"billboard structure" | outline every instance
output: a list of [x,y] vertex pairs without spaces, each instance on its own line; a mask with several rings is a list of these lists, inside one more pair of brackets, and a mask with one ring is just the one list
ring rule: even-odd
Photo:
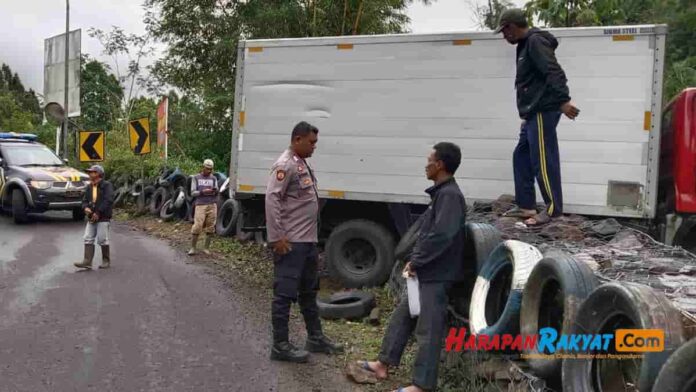
[[[44,53],[44,98],[45,102],[56,102],[64,106],[65,76],[65,34],[61,34],[45,40]],[[68,69],[69,67],[68,88],[69,98],[66,110],[68,117],[75,117],[80,115],[80,69],[81,47],[81,29],[70,31],[69,38],[69,44]]]

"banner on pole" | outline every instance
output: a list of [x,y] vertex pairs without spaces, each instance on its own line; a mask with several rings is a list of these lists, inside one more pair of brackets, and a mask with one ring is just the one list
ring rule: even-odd
[[168,98],[164,97],[160,103],[158,107],[157,114],[157,145],[164,148],[160,148],[160,157],[167,159],[168,152],[168,129],[167,131],[168,123]]

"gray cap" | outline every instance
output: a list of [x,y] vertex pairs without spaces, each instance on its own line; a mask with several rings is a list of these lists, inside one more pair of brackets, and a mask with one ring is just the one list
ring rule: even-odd
[[520,26],[524,26],[527,22],[527,18],[523,10],[516,8],[510,8],[512,9],[507,9],[502,12],[498,24],[498,26],[494,32],[496,34],[500,33],[506,26],[510,24],[514,24]]
[[86,172],[94,172],[98,173],[101,177],[104,177],[104,170],[102,166],[100,165],[92,165],[88,170],[87,168]]
[[214,164],[212,160],[210,159],[205,159],[203,165],[205,168],[212,169],[214,168]]

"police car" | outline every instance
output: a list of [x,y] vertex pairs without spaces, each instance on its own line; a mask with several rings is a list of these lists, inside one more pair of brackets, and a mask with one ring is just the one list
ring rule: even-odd
[[46,146],[36,141],[37,136],[32,134],[8,133],[0,133],[0,208],[11,212],[16,223],[22,223],[27,221],[29,213],[41,213],[50,210],[65,210],[72,211],[73,220],[81,220],[85,217],[81,205],[82,199],[89,179],[87,175],[68,166]]

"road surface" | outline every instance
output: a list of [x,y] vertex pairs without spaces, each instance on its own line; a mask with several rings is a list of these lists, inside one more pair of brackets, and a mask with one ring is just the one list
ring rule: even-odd
[[[354,390],[328,358],[318,355],[307,365],[281,364],[269,361],[269,331],[265,300],[240,287],[236,288],[207,273],[205,267],[188,263],[186,256],[162,242],[118,224],[112,226],[112,269],[77,272],[72,263],[82,257],[81,237],[84,226],[58,214],[47,217],[36,217],[31,224],[16,226],[8,216],[0,215],[0,391],[311,391],[349,391]],[[98,250],[95,266],[101,258]]]

